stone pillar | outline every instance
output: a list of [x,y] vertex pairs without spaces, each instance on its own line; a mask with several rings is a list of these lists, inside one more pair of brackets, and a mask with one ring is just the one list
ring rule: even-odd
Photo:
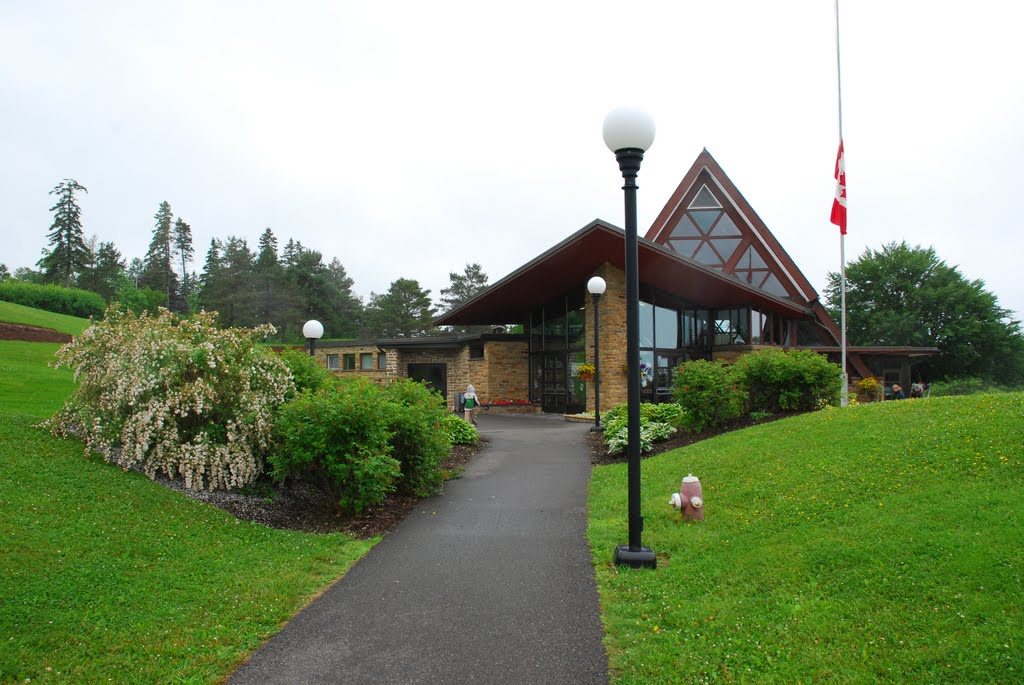
[[[600,301],[600,328],[599,335],[601,387],[601,413],[627,401],[626,350],[626,311],[625,272],[606,262],[588,277],[600,276],[606,280],[607,289]],[[585,318],[587,362],[594,363],[594,320],[592,299],[588,293],[586,297]],[[592,411],[594,407],[594,382],[588,382],[587,387],[587,409]]]

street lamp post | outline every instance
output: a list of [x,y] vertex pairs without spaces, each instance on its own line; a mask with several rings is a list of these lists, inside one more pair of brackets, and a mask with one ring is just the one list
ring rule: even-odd
[[594,332],[594,364],[595,368],[594,379],[595,407],[595,422],[591,432],[600,432],[604,430],[600,420],[600,380],[599,333],[599,302],[606,289],[606,281],[599,276],[594,276],[588,281],[587,288],[591,295],[594,314],[593,318]]
[[653,142],[655,135],[655,124],[650,114],[634,108],[618,108],[608,113],[603,123],[603,137],[608,148],[615,153],[624,181],[625,221],[625,251],[627,366],[627,447],[628,473],[628,545],[616,546],[614,563],[635,568],[656,568],[656,557],[652,549],[641,545],[643,522],[640,508],[641,482],[640,453],[640,403],[639,306],[636,185],[635,181],[645,152]]
[[309,355],[314,357],[315,346],[316,340],[322,337],[324,330],[323,326],[318,320],[309,320],[304,325],[302,331],[304,337],[308,340],[309,350]]

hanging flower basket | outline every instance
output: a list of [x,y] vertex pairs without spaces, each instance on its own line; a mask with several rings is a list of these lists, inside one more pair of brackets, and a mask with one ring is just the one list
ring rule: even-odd
[[596,372],[596,368],[593,364],[587,363],[583,363],[578,366],[576,370],[578,379],[584,382],[592,380]]

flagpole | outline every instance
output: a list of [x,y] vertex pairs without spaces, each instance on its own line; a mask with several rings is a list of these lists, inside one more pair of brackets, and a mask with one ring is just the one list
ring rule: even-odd
[[[840,404],[844,407],[848,406],[848,393],[849,381],[847,371],[847,342],[846,335],[847,331],[846,316],[845,232],[845,228],[840,232],[841,254],[841,354],[842,381],[840,400]],[[838,108],[838,120],[840,144],[843,142],[841,80],[840,52],[839,17],[839,0],[835,0],[836,51],[837,73]]]

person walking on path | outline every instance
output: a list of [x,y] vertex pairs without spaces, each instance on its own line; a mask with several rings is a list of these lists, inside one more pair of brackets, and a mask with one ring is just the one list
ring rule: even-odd
[[475,426],[478,426],[475,414],[475,410],[480,406],[480,401],[477,395],[473,384],[469,384],[466,392],[464,396],[464,414],[465,420]]

